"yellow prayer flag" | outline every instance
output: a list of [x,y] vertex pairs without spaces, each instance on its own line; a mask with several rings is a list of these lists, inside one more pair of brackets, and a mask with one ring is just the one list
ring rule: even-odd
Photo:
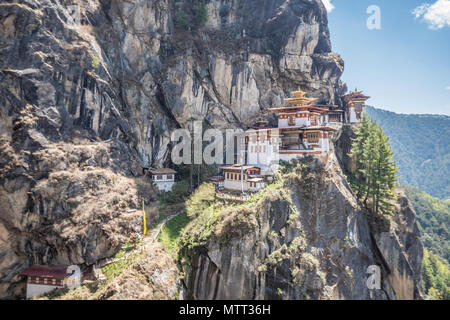
[[144,230],[143,233],[145,237],[147,229],[146,226],[146,217],[144,205],[144,199],[142,202],[143,219],[144,228],[142,229]]

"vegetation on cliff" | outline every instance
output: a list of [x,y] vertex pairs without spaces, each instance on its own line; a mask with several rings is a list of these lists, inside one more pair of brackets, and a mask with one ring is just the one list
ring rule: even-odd
[[[101,269],[106,277],[102,282],[96,281],[87,283],[76,289],[72,290],[65,289],[52,292],[40,298],[44,300],[124,300],[165,300],[176,299],[178,294],[178,289],[177,282],[179,277],[178,270],[173,262],[173,258],[160,243],[153,243],[145,249],[131,254],[127,259],[118,261],[107,266]],[[116,257],[124,254],[124,251],[120,251]]]
[[177,9],[177,17],[175,22],[175,26],[179,29],[188,30],[194,27],[204,27],[208,19],[208,11],[206,6],[203,1],[199,1],[197,5],[189,4],[189,3],[184,5],[180,3],[176,3]]
[[[196,265],[196,255],[212,245],[224,248],[252,247],[252,251],[245,253],[251,256],[256,255],[264,248],[268,249],[267,254],[262,255],[251,268],[255,276],[266,273],[269,278],[278,273],[282,273],[286,276],[288,283],[278,284],[268,290],[269,297],[273,299],[285,298],[292,293],[293,287],[297,287],[300,292],[296,299],[316,299],[324,294],[320,291],[325,284],[325,275],[317,259],[311,254],[306,252],[307,242],[304,230],[299,226],[299,214],[297,206],[293,204],[293,197],[291,188],[294,184],[299,187],[303,196],[311,201],[316,190],[314,189],[323,167],[316,158],[308,158],[283,164],[280,171],[276,175],[274,181],[261,190],[245,198],[235,197],[222,197],[221,193],[216,193],[214,186],[208,183],[202,184],[194,193],[186,204],[187,213],[191,220],[181,234],[180,244],[181,248],[181,263],[185,272],[189,273],[192,267]],[[190,286],[189,278],[185,278],[187,285]],[[238,296],[238,291],[231,294]],[[281,271],[287,267],[287,271]]]
[[221,243],[228,243],[231,239],[242,237],[258,227],[261,213],[269,203],[278,200],[289,202],[289,217],[285,224],[289,224],[298,214],[297,209],[292,205],[289,184],[296,183],[305,187],[306,196],[310,195],[313,176],[313,170],[311,164],[314,159],[308,158],[283,164],[279,172],[275,177],[274,181],[258,192],[251,194],[249,198],[242,199],[238,198],[223,198],[217,194],[214,185],[207,183],[201,185],[186,202],[187,215],[192,220],[182,232],[181,241],[183,246],[192,248],[204,244],[212,238]]

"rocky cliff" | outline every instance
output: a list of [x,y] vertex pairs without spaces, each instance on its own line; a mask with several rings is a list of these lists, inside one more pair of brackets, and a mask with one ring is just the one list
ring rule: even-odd
[[[134,233],[140,231],[139,205],[142,200],[151,201],[154,191],[148,181],[139,177],[141,165],[159,166],[168,164],[171,129],[185,126],[191,118],[203,120],[207,125],[218,127],[244,126],[265,108],[281,104],[290,91],[299,87],[324,103],[339,103],[344,89],[339,80],[344,66],[342,59],[331,51],[326,12],[321,0],[206,0],[207,18],[204,25],[198,22],[195,0],[136,0],[132,1],[98,0],[24,0],[0,2],[0,298],[23,296],[24,283],[17,273],[33,263],[90,265],[113,254]],[[406,198],[400,197],[396,216],[386,225],[369,219],[360,211],[335,158],[326,167],[308,172],[308,184],[302,183],[302,169],[287,180],[282,193],[269,194],[257,207],[262,210],[233,212],[216,232],[225,238],[218,242],[205,236],[200,243],[186,248],[187,294],[195,298],[343,298],[418,298],[421,248],[413,212]],[[379,263],[383,272],[383,290],[371,291],[362,284],[367,266]]]
[[[374,216],[361,209],[334,154],[324,160],[306,159],[288,167],[277,178],[276,182],[247,202],[235,204],[225,203],[222,208],[216,202],[213,208],[209,207],[187,226],[183,240],[184,245],[182,258],[185,274],[186,298],[199,299],[421,299],[421,269],[423,250],[413,208],[406,197],[399,193],[393,217],[385,218]],[[381,277],[380,288],[369,288],[366,283],[371,273],[369,268],[374,265],[379,267]]]
[[[206,0],[207,18],[203,26],[196,19],[196,2],[189,0],[136,0],[132,1],[74,0],[38,0],[8,1],[0,2],[0,140],[0,297],[11,297],[23,293],[23,283],[19,285],[18,272],[33,263],[58,264],[91,264],[99,259],[112,254],[129,235],[137,230],[139,221],[134,211],[142,199],[150,200],[151,188],[147,183],[136,178],[142,165],[167,165],[171,129],[184,126],[191,117],[217,127],[239,126],[265,108],[280,104],[292,89],[300,87],[323,102],[338,103],[341,91],[340,76],[343,70],[343,60],[331,51],[326,12],[321,0],[250,0],[246,1]],[[176,23],[181,15],[187,23],[181,27]]]

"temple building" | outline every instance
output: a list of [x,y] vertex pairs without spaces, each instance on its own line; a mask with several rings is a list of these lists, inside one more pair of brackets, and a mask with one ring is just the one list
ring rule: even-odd
[[172,190],[172,188],[175,183],[175,174],[178,173],[174,170],[169,168],[161,168],[159,169],[149,169],[148,172],[150,173],[152,181],[157,186],[158,190],[167,192]]
[[255,192],[265,187],[266,181],[265,176],[260,174],[260,168],[250,166],[235,164],[235,165],[220,167],[224,172],[224,188],[225,190],[241,192],[246,192],[250,191]]
[[345,122],[353,124],[353,123],[357,123],[361,121],[362,115],[365,107],[365,103],[370,97],[363,95],[362,92],[355,89],[356,90],[342,97],[344,103],[345,111]]
[[[268,139],[269,144],[267,147],[268,152],[264,153],[265,149],[262,144],[264,156],[272,160],[275,152],[277,157],[276,161],[280,160],[289,161],[295,158],[307,155],[322,155],[328,153],[331,149],[331,139],[332,133],[336,130],[328,126],[329,123],[342,121],[344,111],[334,106],[314,104],[316,98],[308,98],[304,92],[300,90],[292,92],[293,97],[284,100],[290,105],[284,107],[272,108],[271,111],[276,113],[278,117],[278,127],[271,129],[260,129],[259,132],[266,130],[270,132],[273,138],[275,136],[277,139]],[[247,149],[248,157],[248,163],[253,165],[254,151],[249,143],[250,149]],[[276,140],[277,146],[272,144]]]
[[333,105],[319,105],[313,103],[318,99],[314,98],[308,98],[304,92],[299,89],[291,93],[294,97],[285,99],[285,100],[289,105],[287,106],[268,109],[278,114],[278,128],[295,127],[304,127],[324,125],[335,122],[339,123],[344,121],[344,111],[343,109]]
[[[257,191],[265,186],[267,179],[274,175],[279,168],[280,160],[288,162],[295,159],[310,155],[315,156],[322,156],[328,154],[332,149],[332,138],[337,128],[336,124],[359,122],[365,105],[365,100],[370,99],[357,90],[343,97],[344,107],[329,105],[321,105],[315,104],[317,99],[306,96],[305,92],[299,89],[291,93],[293,97],[285,99],[287,106],[267,109],[277,115],[277,127],[273,128],[266,127],[268,121],[260,120],[249,130],[238,136],[242,139],[240,145],[242,149],[236,153],[240,158],[239,162],[246,165],[234,165],[220,168],[225,172],[223,185],[225,190],[244,191]],[[214,181],[217,186],[219,181]]]
[[61,289],[67,287],[71,288],[79,285],[79,281],[76,280],[80,275],[73,272],[73,268],[77,266],[52,266],[34,265],[20,272],[20,275],[27,277],[26,299],[37,297],[57,289]]

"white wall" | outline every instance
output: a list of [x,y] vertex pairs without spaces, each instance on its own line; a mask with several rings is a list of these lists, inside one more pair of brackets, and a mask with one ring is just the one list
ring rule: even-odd
[[356,113],[354,107],[349,107],[350,123],[355,123],[357,122]]
[[[268,139],[264,142],[252,142],[251,138],[248,144],[247,157],[247,165],[255,166],[256,167],[261,168],[261,170],[265,170],[269,168],[274,164],[278,164],[279,160],[278,151],[280,146],[272,144]],[[257,152],[257,147],[260,147],[260,152]]]
[[168,179],[168,175],[166,174],[162,174],[161,177],[163,179],[157,179],[157,175],[152,175],[152,179],[160,191],[171,191],[172,188],[175,182],[175,176],[173,173],[171,179]]
[[310,126],[310,122],[308,118],[304,117],[300,118],[296,118],[296,126]]
[[166,181],[156,180],[158,181],[155,181],[156,186],[157,186],[160,191],[167,191],[165,192],[171,191],[173,186],[176,183],[173,180],[169,181],[170,180]]
[[330,147],[329,138],[322,138],[319,140],[319,144],[321,148],[322,153],[323,152],[325,152],[325,153],[330,151]]
[[[239,180],[227,180],[227,178],[224,182],[224,188],[227,189],[239,191],[243,190],[242,189],[241,181]],[[248,189],[248,184],[247,186],[245,180],[244,183],[244,191],[247,191]]]
[[[226,189],[238,191],[242,191],[242,185],[240,179],[239,181],[235,180],[225,180],[224,184],[224,188]],[[258,182],[256,183],[256,187],[250,187],[250,183],[246,181],[245,180],[243,184],[244,186],[244,192],[251,191],[257,191],[265,187],[265,182]]]
[[280,119],[279,117],[278,122],[278,127],[280,128],[285,127],[289,127],[288,123],[288,119]]
[[256,185],[256,187],[250,187],[250,184],[248,188],[249,188],[249,191],[251,191],[255,192],[261,190],[263,187],[264,189],[265,183],[266,182],[257,182]]
[[27,283],[27,287],[26,298],[31,298],[39,296],[43,294],[51,291],[55,289],[60,289],[63,287],[59,286],[44,285],[38,284],[33,284]]

